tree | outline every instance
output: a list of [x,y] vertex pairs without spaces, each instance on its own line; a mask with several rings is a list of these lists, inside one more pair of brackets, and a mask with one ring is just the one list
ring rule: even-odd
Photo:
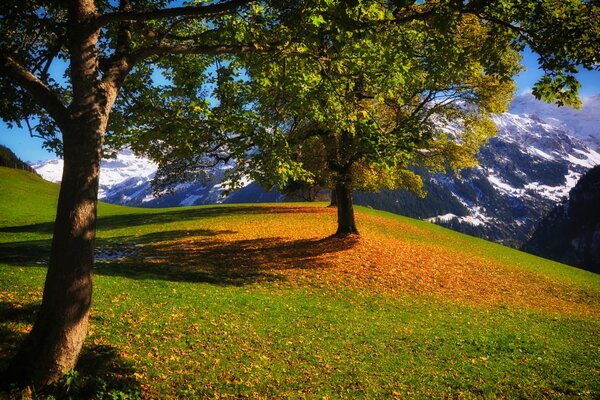
[[[147,86],[152,86],[151,73],[158,68],[165,71],[176,70],[190,59],[195,67],[207,66],[215,55],[258,50],[247,38],[242,25],[256,14],[249,1],[234,0],[192,4],[180,7],[168,7],[170,1],[139,1],[121,0],[117,3],[98,0],[75,0],[68,2],[31,0],[23,2],[10,1],[0,4],[0,86],[4,95],[0,104],[0,114],[5,122],[20,125],[24,120],[33,131],[47,139],[47,145],[59,149],[64,158],[64,168],[58,203],[49,264],[41,307],[32,330],[4,375],[4,381],[38,385],[46,385],[74,367],[86,336],[92,297],[92,271],[94,252],[99,166],[105,134],[112,107],[122,112],[135,106],[135,94],[144,95]],[[201,83],[202,70],[197,75],[188,77],[188,89]],[[51,72],[62,65],[67,65],[64,78]],[[130,96],[118,96],[121,91],[127,92]],[[187,54],[198,55],[186,59]]]
[[[45,385],[74,367],[87,331],[91,303],[99,164],[111,110],[124,117],[151,96],[172,95],[177,98],[202,98],[199,87],[206,83],[215,57],[225,54],[267,53],[271,56],[286,54],[294,58],[294,68],[308,68],[308,80],[295,71],[302,84],[332,91],[347,83],[349,88],[341,87],[346,94],[364,91],[349,77],[325,86],[319,85],[336,74],[317,75],[322,60],[331,68],[340,68],[340,78],[357,51],[362,59],[379,56],[368,51],[367,37],[381,50],[378,29],[385,41],[394,37],[384,34],[389,28],[414,38],[426,55],[442,52],[435,59],[461,67],[460,52],[444,52],[462,38],[452,33],[468,13],[485,28],[494,31],[486,34],[490,48],[484,49],[487,75],[503,77],[506,69],[505,51],[527,42],[539,53],[547,75],[535,90],[543,99],[568,104],[576,101],[577,86],[572,74],[578,64],[591,68],[598,50],[590,45],[598,36],[597,7],[587,2],[571,1],[556,4],[549,2],[507,0],[499,2],[439,0],[422,2],[358,0],[343,2],[333,0],[285,1],[216,0],[212,2],[194,1],[185,6],[170,6],[171,0],[118,0],[73,0],[69,2],[29,0],[3,2],[0,6],[0,86],[4,95],[0,103],[0,114],[5,122],[20,125],[23,121],[63,154],[64,166],[49,264],[41,307],[32,330],[4,376],[5,381]],[[262,107],[255,143],[266,157],[245,163],[267,175],[279,172],[290,178],[300,174],[294,165],[276,161],[292,152],[280,139],[281,127],[294,118],[283,121]],[[323,111],[299,112],[300,97],[295,97],[289,114],[322,123],[320,116],[342,111],[338,108],[359,100],[353,114],[356,121],[349,121],[332,137],[344,146],[353,144],[356,128],[365,129],[377,119],[358,117],[386,103],[376,98],[367,108],[356,95],[353,102],[305,103]],[[242,59],[255,69],[252,79],[280,73],[281,64],[270,63],[256,70],[261,59]],[[442,35],[429,43],[419,40],[425,25],[414,33],[411,26],[428,23]],[[406,65],[403,54],[418,60],[407,38],[401,38],[407,48],[387,61]],[[158,69],[170,75],[172,85],[154,87],[151,73]],[[186,123],[178,129],[169,125],[168,136],[184,135]],[[383,150],[385,142],[376,135],[370,147]],[[320,52],[333,50],[337,52],[334,63]],[[391,108],[400,108],[420,98],[406,97],[406,101]],[[345,44],[356,33],[360,39],[364,30],[367,38]],[[210,116],[210,109],[202,102],[198,111]],[[66,64],[65,77],[52,73]],[[382,87],[376,92],[385,94],[398,87]],[[298,23],[308,21],[307,31],[298,28]],[[210,143],[201,137],[188,143]],[[137,111],[147,115],[155,110],[142,108]],[[300,90],[303,96],[314,95],[314,91]],[[323,49],[318,46],[321,39],[327,39]],[[127,124],[122,117],[115,126]],[[167,109],[176,110],[175,104],[167,104]],[[338,52],[332,43],[343,45]],[[185,119],[174,112],[176,121]],[[313,63],[304,67],[299,60]],[[364,82],[367,90],[374,82]],[[273,133],[276,139],[269,138],[265,133]],[[133,132],[144,130],[140,124]]]
[[[561,105],[577,105],[577,82],[573,75],[579,65],[591,69],[597,56],[598,45],[590,36],[590,32],[597,32],[598,7],[586,2],[572,1],[562,3],[523,1],[484,2],[480,1],[440,1],[348,2],[322,1],[316,7],[289,9],[279,33],[289,45],[279,53],[268,56],[249,54],[245,65],[255,94],[256,112],[271,123],[273,131],[287,137],[287,145],[301,153],[306,151],[311,140],[318,139],[324,149],[327,172],[333,179],[338,210],[338,236],[358,233],[354,217],[352,198],[352,190],[408,187],[420,192],[422,185],[415,166],[438,172],[450,168],[456,170],[475,165],[477,150],[496,130],[489,116],[505,111],[513,91],[512,77],[520,71],[519,52],[526,44],[538,52],[540,64],[546,74],[535,86],[534,95]],[[458,128],[448,132],[450,123]]]
[[[266,29],[254,32],[261,42],[278,43],[277,47],[241,55],[230,68],[251,79],[238,81],[245,100],[238,109],[247,121],[237,130],[238,120],[228,125],[227,147],[237,147],[236,168],[228,171],[231,182],[250,177],[267,187],[299,185],[298,178],[309,178],[308,186],[330,181],[338,206],[338,236],[357,233],[352,204],[352,190],[407,187],[421,191],[421,182],[413,167],[423,167],[433,171],[470,167],[476,162],[475,155],[481,144],[496,131],[488,116],[504,111],[512,94],[512,78],[519,70],[519,51],[527,44],[540,54],[540,64],[546,73],[533,90],[538,97],[564,105],[578,105],[578,83],[573,75],[579,64],[591,69],[594,64],[594,41],[588,33],[599,30],[594,23],[597,7],[577,1],[555,4],[522,1],[493,3],[479,1],[461,2],[454,1],[398,2],[314,0],[294,3],[274,1],[262,9]],[[184,154],[178,151],[160,154],[166,177],[171,176],[174,160],[188,171],[196,168],[198,155],[206,156],[206,147],[191,148]],[[460,128],[451,135],[444,131],[444,124],[459,123]],[[233,135],[242,146],[231,145]],[[316,163],[320,152],[326,158]],[[182,176],[178,172],[171,184]]]

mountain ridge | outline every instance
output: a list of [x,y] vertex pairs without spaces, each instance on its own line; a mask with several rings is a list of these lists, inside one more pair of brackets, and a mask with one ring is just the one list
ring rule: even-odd
[[536,116],[566,130],[572,135],[577,137],[582,140],[590,147],[597,151],[600,151],[600,133],[598,127],[600,127],[600,93],[590,96],[582,97],[582,104],[580,109],[576,109],[569,107],[560,107],[556,105],[539,101],[529,92],[514,97],[509,107],[509,112],[515,114],[523,114]]

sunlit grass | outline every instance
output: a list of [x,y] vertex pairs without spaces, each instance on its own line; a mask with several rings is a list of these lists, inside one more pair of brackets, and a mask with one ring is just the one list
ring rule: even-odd
[[[98,249],[91,328],[78,373],[68,375],[49,393],[33,393],[37,396],[181,398],[245,397],[258,398],[598,398],[600,394],[600,280],[598,276],[459,234],[427,223],[360,208],[357,220],[363,237],[345,241],[327,237],[335,231],[335,213],[321,205],[290,204],[271,206],[215,206],[162,210],[147,210],[103,205],[100,209]],[[25,216],[11,218],[3,201],[0,252],[0,370],[30,328],[41,297],[49,242],[48,228],[53,214],[50,195],[31,198],[39,212],[30,224]]]

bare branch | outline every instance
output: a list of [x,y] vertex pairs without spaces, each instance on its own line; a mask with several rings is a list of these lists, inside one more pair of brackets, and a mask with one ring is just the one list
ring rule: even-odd
[[145,12],[131,11],[122,11],[104,14],[97,17],[95,24],[98,28],[111,23],[125,21],[144,21],[180,17],[187,16],[200,18],[233,12],[243,5],[250,3],[250,0],[231,0],[221,3],[211,4],[202,6],[178,7],[154,10]]
[[13,80],[33,97],[37,103],[45,109],[53,118],[61,129],[65,126],[69,118],[69,113],[67,109],[63,104],[50,89],[47,85],[16,61],[12,58],[4,54],[0,53],[0,74],[5,76]]

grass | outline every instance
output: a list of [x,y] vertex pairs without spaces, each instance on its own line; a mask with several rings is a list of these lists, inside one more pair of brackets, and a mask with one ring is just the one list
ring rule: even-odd
[[[218,206],[149,210],[102,205],[99,213],[98,250],[91,329],[79,367],[46,393],[32,392],[32,397],[111,398],[457,398],[600,398],[600,278],[596,275],[443,229],[434,225],[359,207],[358,220],[362,238],[353,240],[326,239],[335,229],[335,214],[320,204]],[[31,196],[29,210],[36,209],[35,216],[10,212],[17,205],[5,200],[5,175],[0,177],[0,370],[30,328],[41,297],[49,240],[56,187],[48,186],[48,196]]]

